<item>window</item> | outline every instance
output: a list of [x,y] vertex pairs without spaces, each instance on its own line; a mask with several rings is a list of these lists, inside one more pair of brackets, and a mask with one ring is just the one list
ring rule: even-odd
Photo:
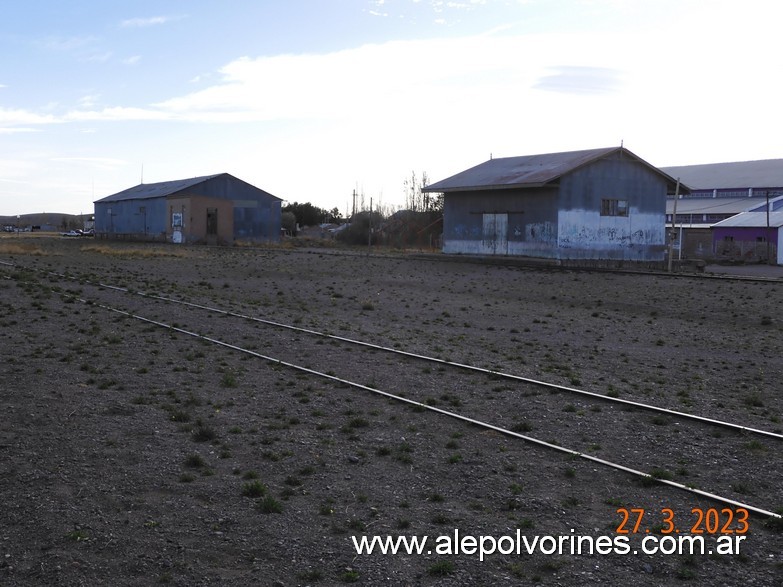
[[627,200],[621,199],[602,199],[601,204],[601,216],[621,216],[623,217],[628,216],[628,204]]

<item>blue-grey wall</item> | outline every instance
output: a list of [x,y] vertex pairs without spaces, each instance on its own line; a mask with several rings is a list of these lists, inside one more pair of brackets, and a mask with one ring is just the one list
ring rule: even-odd
[[96,202],[94,212],[96,233],[110,236],[123,236],[134,235],[138,238],[147,238],[159,240],[165,240],[167,215],[166,197],[156,198],[128,200],[108,202]]
[[[608,157],[596,161],[561,178],[559,195],[558,250],[560,259],[608,259],[646,261],[662,261],[666,251],[665,217],[667,181],[662,174],[622,152],[617,152]],[[600,216],[601,199],[627,200],[627,216]]]
[[[281,214],[281,200],[248,183],[228,175],[224,174],[198,184],[175,194],[181,196],[194,195],[231,200],[234,207],[234,239],[248,241],[276,241],[280,240]],[[155,239],[164,241],[168,222],[166,196],[152,198],[103,202],[99,201],[95,203],[95,232],[100,235]],[[143,214],[140,210],[142,206],[146,211],[146,228]]]
[[192,187],[187,192],[210,197],[233,200],[234,206],[234,238],[238,240],[261,241],[276,241],[280,240],[281,214],[281,201],[252,185],[231,176],[223,175],[214,178]]
[[[524,190],[487,190],[472,192],[454,192],[446,194],[444,200],[444,252],[471,254],[530,254],[543,251],[553,250],[556,245],[557,229],[557,189],[548,188]],[[494,250],[484,241],[483,219],[485,214],[508,214],[507,250],[500,251]]]
[[[665,250],[665,214],[667,183],[665,176],[626,154],[619,152],[560,177],[559,184],[549,188],[494,190],[446,193],[444,203],[444,253],[520,255],[564,259],[622,259],[646,261],[662,261]],[[628,215],[623,217],[600,216],[602,199],[619,199],[628,201]],[[485,222],[492,222],[491,213],[503,216],[505,234],[492,243],[488,242]]]

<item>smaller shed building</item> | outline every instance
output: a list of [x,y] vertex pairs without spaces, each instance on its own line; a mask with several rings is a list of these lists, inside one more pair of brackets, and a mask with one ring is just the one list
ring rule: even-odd
[[95,201],[95,234],[99,238],[166,241],[176,243],[230,244],[238,240],[253,242],[280,240],[281,199],[226,173],[195,178],[139,185]]
[[771,261],[783,266],[783,205],[783,197],[779,197],[756,207],[715,224],[712,229],[714,248],[716,256],[750,262]]
[[[663,261],[667,247],[665,217],[667,193],[674,193],[676,180],[622,147],[493,159],[424,188],[425,192],[444,194],[443,252],[450,253],[497,255],[518,255],[559,259],[597,259],[647,261]],[[682,184],[681,191],[688,192],[688,187]]]

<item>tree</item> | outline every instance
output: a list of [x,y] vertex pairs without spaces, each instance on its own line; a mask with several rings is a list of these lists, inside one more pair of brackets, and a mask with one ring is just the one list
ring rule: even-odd
[[412,171],[410,177],[405,179],[403,183],[406,209],[418,212],[423,212],[434,211],[433,205],[434,203],[431,195],[422,191],[425,186],[429,183],[428,172],[422,172],[420,181],[418,178],[415,171]]
[[288,235],[295,236],[296,234],[296,226],[297,222],[294,213],[286,211],[281,213],[281,225],[286,231]]
[[282,208],[282,212],[290,212],[294,214],[297,223],[301,226],[313,226],[318,225],[326,221],[330,213],[323,209],[315,206],[310,203],[302,203],[294,202],[293,204],[289,204]]

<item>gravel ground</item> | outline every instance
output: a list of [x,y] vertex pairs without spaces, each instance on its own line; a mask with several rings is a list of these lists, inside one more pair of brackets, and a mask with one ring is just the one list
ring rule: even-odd
[[[631,549],[639,549],[646,530],[660,538],[667,507],[685,536],[697,521],[697,511],[717,507],[722,526],[729,516],[719,504],[658,483],[643,483],[622,472],[564,454],[108,311],[104,304],[438,407],[772,511],[783,507],[781,440],[719,429],[499,378],[424,362],[90,285],[89,280],[224,308],[239,313],[781,433],[783,345],[778,307],[782,284],[516,268],[336,250],[182,248],[40,238],[0,239],[0,260],[68,275],[73,280],[0,264],[0,347],[3,356],[0,433],[2,520],[0,582],[4,585],[334,585],[354,582],[369,585],[783,585],[783,534],[780,526],[753,515],[738,554],[571,554],[570,536],[618,537],[622,508],[647,510],[638,533],[627,535]],[[566,537],[563,554],[447,554],[434,550],[456,531],[465,536]],[[374,535],[429,537],[429,555],[357,555],[351,540]],[[706,534],[707,547],[714,548],[717,536]],[[728,529],[739,529],[739,513]]]

